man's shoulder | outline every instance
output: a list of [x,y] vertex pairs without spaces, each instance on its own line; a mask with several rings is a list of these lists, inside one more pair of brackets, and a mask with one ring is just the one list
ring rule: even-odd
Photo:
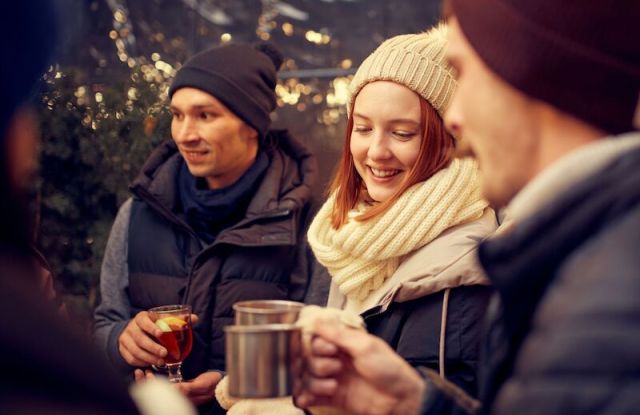
[[640,256],[637,249],[640,245],[640,203],[637,206],[629,210],[623,215],[611,221],[597,233],[587,240],[566,263],[574,261],[585,265],[580,267],[582,273],[605,272],[605,269],[609,269],[611,273],[635,275],[639,282],[638,271],[640,267]]

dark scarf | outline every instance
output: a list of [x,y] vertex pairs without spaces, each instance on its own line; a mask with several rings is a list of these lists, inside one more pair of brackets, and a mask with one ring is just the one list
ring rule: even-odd
[[188,222],[202,240],[210,244],[222,230],[233,225],[243,218],[247,208],[261,181],[263,175],[269,164],[269,158],[263,151],[259,151],[253,164],[238,181],[227,187],[213,190],[208,189],[205,179],[195,177],[189,172],[186,163],[182,162],[180,167],[178,176],[179,192],[182,206]]

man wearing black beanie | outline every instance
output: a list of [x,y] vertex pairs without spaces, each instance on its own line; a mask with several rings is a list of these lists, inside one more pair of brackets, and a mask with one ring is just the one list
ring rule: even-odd
[[455,69],[458,86],[445,118],[446,126],[460,139],[468,142],[480,163],[484,196],[496,207],[505,207],[506,220],[495,236],[479,244],[479,260],[497,291],[488,309],[479,365],[479,397],[470,397],[433,371],[425,370],[422,379],[380,340],[356,332],[333,327],[318,328],[304,390],[296,398],[301,407],[324,404],[340,406],[355,414],[448,414],[452,413],[573,415],[639,413],[640,402],[640,131],[640,3],[636,0],[450,0],[448,7],[450,29],[446,57]]
[[191,381],[179,384],[179,388],[196,404],[207,405],[214,397],[214,389],[225,368],[223,326],[231,324],[233,316],[232,306],[236,301],[258,299],[303,300],[309,279],[310,265],[305,237],[311,199],[311,189],[317,175],[316,161],[310,152],[287,132],[270,130],[270,114],[276,107],[276,75],[283,58],[271,43],[231,43],[205,50],[189,59],[176,74],[169,90],[172,140],[163,144],[153,152],[130,187],[134,196],[123,204],[113,225],[104,258],[101,276],[102,301],[95,313],[96,324],[95,337],[114,365],[128,372],[163,365],[167,350],[157,342],[162,331],[151,321],[146,309],[169,304],[189,304],[200,320],[194,329],[193,350],[183,364],[183,377]]

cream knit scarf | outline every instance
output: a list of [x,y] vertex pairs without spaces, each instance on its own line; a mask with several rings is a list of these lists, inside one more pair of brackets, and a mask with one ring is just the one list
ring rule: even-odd
[[480,195],[478,169],[475,160],[467,159],[453,159],[448,167],[439,171],[430,178],[411,187],[385,212],[364,222],[353,219],[365,211],[370,205],[361,203],[349,212],[347,222],[337,230],[332,227],[330,220],[335,201],[335,194],[331,195],[315,217],[308,231],[308,240],[317,260],[326,267],[343,295],[353,300],[364,301],[369,293],[380,287],[396,270],[406,255],[426,245],[450,227],[480,218],[488,204]]

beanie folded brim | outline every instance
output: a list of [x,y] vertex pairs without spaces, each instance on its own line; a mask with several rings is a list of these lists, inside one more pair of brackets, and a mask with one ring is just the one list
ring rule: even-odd
[[447,109],[456,86],[456,81],[452,74],[452,70],[443,57],[446,44],[448,28],[446,24],[440,23],[424,33],[399,35],[385,41],[370,55],[360,65],[349,86],[350,96],[347,111],[351,111],[358,93],[369,83],[379,81],[391,81],[405,86],[424,98],[442,117]]
[[[175,92],[181,88],[190,87],[198,89],[210,94],[220,101],[230,110],[250,126],[256,130],[261,137],[265,136],[271,122],[268,115],[251,97],[244,93],[243,89],[218,74],[207,71],[194,67],[183,67],[176,75],[169,91],[169,97],[172,97]],[[233,100],[224,98],[237,96],[239,94],[243,94],[245,99],[239,100]]]

